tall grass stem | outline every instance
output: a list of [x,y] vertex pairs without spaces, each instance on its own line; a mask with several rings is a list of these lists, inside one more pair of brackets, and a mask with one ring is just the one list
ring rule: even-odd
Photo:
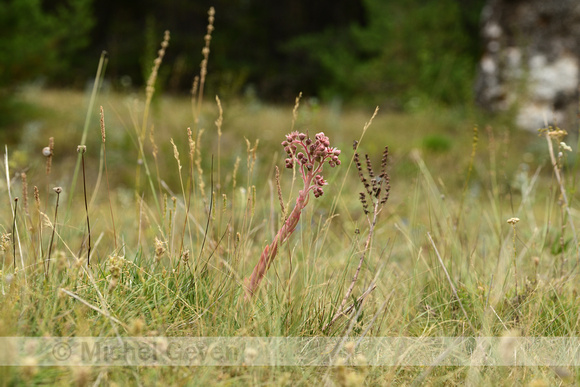
[[[91,122],[93,109],[99,89],[99,85],[101,85],[101,80],[104,75],[109,56],[105,50],[101,54],[94,81],[88,107],[80,143],[81,145],[85,145],[90,122]],[[81,162],[81,155],[79,155],[76,162],[70,189],[69,192],[69,199],[67,205],[67,213],[70,213],[70,209],[71,207]]]

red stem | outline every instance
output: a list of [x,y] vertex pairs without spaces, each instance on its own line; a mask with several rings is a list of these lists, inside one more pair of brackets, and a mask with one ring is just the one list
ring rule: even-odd
[[300,218],[302,210],[304,209],[308,202],[309,195],[308,197],[309,189],[305,189],[300,191],[300,192],[295,205],[292,211],[282,227],[278,232],[271,244],[266,246],[261,255],[259,262],[255,267],[249,279],[246,280],[246,300],[250,299],[257,289],[261,281],[276,255],[278,250],[279,245],[283,244],[290,236],[294,231]]

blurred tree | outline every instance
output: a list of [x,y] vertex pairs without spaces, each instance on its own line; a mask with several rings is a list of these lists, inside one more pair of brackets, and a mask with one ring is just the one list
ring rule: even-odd
[[[45,5],[39,0],[3,0],[0,4],[0,129],[8,128],[30,115],[30,107],[15,98],[14,88],[25,82],[39,77],[57,79],[64,79],[73,67],[76,53],[90,42],[87,35],[93,24],[91,5],[92,0],[83,0],[53,1]],[[19,133],[13,130],[1,133],[0,140],[13,143]]]
[[275,100],[292,100],[299,91],[315,94],[320,83],[317,79],[316,67],[306,67],[303,53],[286,50],[286,42],[302,34],[319,32],[331,26],[347,27],[353,22],[361,22],[364,15],[363,3],[356,1],[319,0],[315,2],[303,0],[276,2],[265,0],[201,0],[197,1],[177,0],[162,2],[146,0],[137,3],[131,0],[101,0],[94,11],[98,22],[92,34],[92,45],[85,56],[87,62],[83,68],[92,68],[91,64],[101,50],[107,50],[110,54],[107,73],[114,80],[130,77],[134,85],[142,85],[145,81],[165,29],[171,30],[171,42],[161,70],[169,72],[170,86],[183,91],[189,90],[194,76],[198,72],[209,6],[214,6],[216,12],[215,31],[213,35],[209,65],[208,87],[214,92],[240,93],[242,88],[251,85],[258,93],[259,97]]
[[69,71],[72,58],[77,51],[89,43],[87,34],[93,25],[91,5],[92,0],[79,0],[55,1],[51,2],[50,7],[43,7],[41,0],[7,0],[0,3],[0,89],[15,85],[39,76],[62,75]]
[[288,46],[289,50],[302,50],[314,66],[319,66],[321,74],[326,74],[327,85],[319,85],[324,96],[339,96],[343,98],[361,97],[385,100],[379,102],[411,107],[420,100],[429,99],[448,104],[461,103],[472,100],[472,88],[476,65],[479,55],[479,36],[477,32],[478,19],[485,0],[474,0],[463,2],[456,0],[409,0],[405,2],[378,0],[363,0],[367,16],[367,25],[352,24],[349,30],[330,28],[321,33],[301,36],[290,42]]
[[[174,0],[163,2],[148,0],[101,0],[90,9],[90,0],[57,0],[42,8],[40,0],[5,0],[0,5],[0,86],[41,74],[51,75],[53,82],[69,85],[82,85],[92,76],[100,52],[105,49],[110,53],[106,76],[116,84],[143,86],[165,29],[172,31],[170,45],[159,74],[159,86],[185,92],[190,89],[194,75],[198,73],[209,6],[215,6],[216,18],[209,62],[208,94],[241,94],[246,87],[255,90],[258,97],[276,101],[291,101],[299,91],[329,99],[337,96],[345,100],[364,97],[382,105],[409,106],[426,99],[452,104],[471,100],[471,88],[479,53],[478,19],[485,0],[409,0],[405,2],[394,0],[292,0],[281,2],[265,0]],[[91,43],[77,55],[70,55],[87,42],[87,35]],[[94,17],[96,27],[88,34]],[[75,72],[65,70],[75,66]]]

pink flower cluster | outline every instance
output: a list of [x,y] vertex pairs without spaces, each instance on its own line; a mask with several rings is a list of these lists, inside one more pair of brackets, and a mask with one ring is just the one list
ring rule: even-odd
[[320,175],[324,164],[327,160],[330,167],[335,167],[341,163],[338,157],[342,151],[330,146],[329,138],[322,132],[317,133],[313,142],[306,134],[295,131],[286,136],[286,140],[281,143],[288,157],[285,159],[286,168],[292,169],[295,164],[299,166],[301,174],[305,184],[306,190],[305,194],[312,189],[315,197],[320,197],[323,193],[322,187],[328,183]]

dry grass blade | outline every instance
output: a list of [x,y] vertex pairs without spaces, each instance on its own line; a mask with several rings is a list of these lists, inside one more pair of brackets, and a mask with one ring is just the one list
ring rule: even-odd
[[453,292],[454,296],[458,302],[465,317],[467,322],[474,334],[478,334],[475,328],[472,324],[470,319],[459,297],[455,287],[447,270],[438,250],[429,232],[428,231],[427,235],[431,244],[433,247],[437,257],[442,267]]
[[110,320],[126,328],[128,327],[121,321],[112,316],[107,312],[91,304],[76,294],[73,293],[63,288],[61,288],[58,290],[79,301],[80,302],[91,309],[101,314]]

